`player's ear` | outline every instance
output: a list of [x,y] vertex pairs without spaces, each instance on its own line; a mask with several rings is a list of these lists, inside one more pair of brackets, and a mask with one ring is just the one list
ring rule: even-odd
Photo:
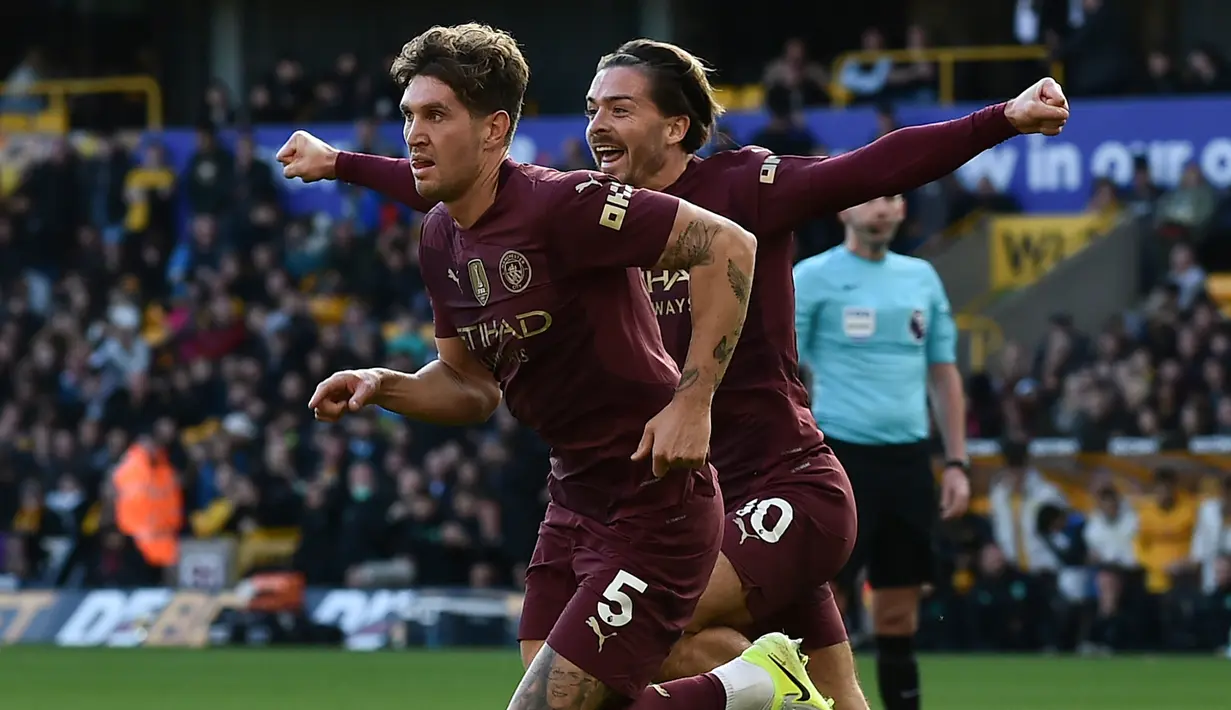
[[683,115],[667,119],[666,128],[666,141],[668,145],[677,145],[683,141],[690,127],[690,119]]
[[512,123],[510,115],[505,111],[501,110],[495,112],[488,117],[487,122],[487,133],[485,141],[490,147],[504,147],[507,143],[507,138],[512,128]]

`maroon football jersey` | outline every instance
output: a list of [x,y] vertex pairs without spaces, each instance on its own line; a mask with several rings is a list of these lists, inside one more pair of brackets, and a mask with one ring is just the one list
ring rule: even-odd
[[[1003,103],[947,123],[903,129],[859,150],[836,157],[777,156],[758,146],[721,152],[706,159],[694,158],[679,179],[664,191],[737,222],[758,237],[755,273],[744,330],[713,404],[711,459],[719,474],[725,498],[733,502],[746,494],[759,474],[790,469],[793,459],[822,442],[800,376],[794,324],[793,231],[804,223],[881,196],[901,193],[952,172],[983,149],[992,147],[1018,133],[1004,116]],[[645,274],[667,351],[681,364],[686,356],[692,331],[687,274],[658,271]],[[959,142],[961,149],[942,154],[906,144],[926,139]]]
[[[713,400],[711,459],[721,479],[725,499],[740,500],[760,473],[781,469],[783,463],[810,450],[823,441],[808,406],[808,393],[800,378],[794,328],[793,245],[791,230],[805,219],[800,209],[812,210],[803,193],[811,186],[792,184],[800,179],[794,163],[815,162],[807,158],[778,158],[758,147],[722,152],[704,160],[694,158],[679,179],[664,191],[730,218],[758,236],[756,268],[744,329],[723,381]],[[687,272],[645,271],[644,276],[657,315],[665,348],[680,363],[686,357],[692,332]]]
[[[721,477],[725,497],[733,502],[744,496],[759,473],[789,469],[795,458],[823,441],[808,407],[807,393],[800,379],[794,328],[793,231],[806,222],[882,196],[903,193],[946,176],[982,152],[1019,134],[1005,116],[1002,102],[956,120],[896,130],[864,147],[836,157],[774,156],[760,147],[722,152],[703,160],[694,158],[683,175],[664,191],[733,220],[757,236],[758,244],[754,283],[743,333],[714,401],[712,418],[711,459]],[[644,276],[668,353],[682,365],[692,336],[687,272],[647,271]],[[422,211],[429,205],[414,191],[408,161],[344,153],[338,157],[338,178],[368,187]]]
[[664,348],[639,269],[656,264],[670,236],[679,203],[675,197],[622,185],[597,172],[562,172],[509,160],[502,167],[496,201],[469,230],[460,228],[441,205],[425,218],[420,245],[420,266],[433,306],[437,338],[457,338],[497,377],[512,415],[538,433],[551,448],[552,472],[549,488],[553,500],[566,509],[603,520],[635,510],[678,504],[694,485],[714,487],[713,470],[674,473],[655,485],[649,462],[630,462],[647,422],[671,401],[681,374]]

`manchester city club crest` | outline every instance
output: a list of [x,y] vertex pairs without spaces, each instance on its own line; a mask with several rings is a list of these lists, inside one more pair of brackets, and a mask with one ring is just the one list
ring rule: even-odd
[[467,269],[472,290],[474,296],[480,305],[484,306],[488,303],[490,296],[490,286],[485,267],[481,259],[476,258],[471,260],[467,263]]
[[520,293],[528,287],[532,274],[530,262],[521,252],[511,250],[504,253],[499,262],[498,267],[502,283],[510,293]]
[[926,336],[926,323],[924,313],[917,309],[913,311],[909,324],[910,333],[917,342],[922,342]]

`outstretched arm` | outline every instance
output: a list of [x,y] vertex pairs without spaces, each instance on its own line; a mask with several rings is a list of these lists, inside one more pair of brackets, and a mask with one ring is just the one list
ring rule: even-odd
[[759,230],[766,233],[793,230],[804,222],[884,196],[904,193],[946,176],[985,151],[1019,134],[1032,133],[1055,135],[1061,131],[1069,115],[1067,101],[1058,83],[1045,78],[1011,101],[993,105],[954,120],[898,129],[859,149],[834,157],[766,156],[760,171]]
[[766,156],[760,171],[759,228],[767,234],[793,230],[803,223],[884,196],[904,193],[948,175],[982,152],[1018,134],[1004,114],[1005,104],[997,104],[962,118],[944,122],[898,129],[859,149],[834,157]]
[[324,180],[340,180],[373,190],[397,202],[423,213],[430,211],[436,203],[420,196],[417,192],[408,160],[341,151],[310,133],[300,130],[293,133],[275,156],[282,165],[284,177],[291,179],[298,178],[308,183]]
[[436,203],[423,197],[417,192],[409,160],[345,151],[339,151],[336,156],[335,171],[338,180],[373,190],[390,199],[420,212],[430,211]]

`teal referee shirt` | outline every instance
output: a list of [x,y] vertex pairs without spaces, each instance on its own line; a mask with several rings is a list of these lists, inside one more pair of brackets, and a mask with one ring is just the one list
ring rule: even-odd
[[913,443],[929,437],[927,394],[929,364],[956,362],[957,332],[942,282],[930,262],[889,252],[880,262],[861,258],[842,245],[798,263],[794,269],[797,341],[801,360],[812,372],[811,409],[822,432],[839,440],[864,445]]

